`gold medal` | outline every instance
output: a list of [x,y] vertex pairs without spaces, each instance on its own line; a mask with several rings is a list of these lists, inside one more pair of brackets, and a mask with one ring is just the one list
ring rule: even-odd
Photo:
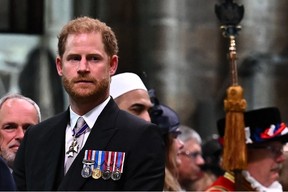
[[101,178],[102,174],[100,169],[97,167],[97,168],[92,170],[92,178],[97,179]]

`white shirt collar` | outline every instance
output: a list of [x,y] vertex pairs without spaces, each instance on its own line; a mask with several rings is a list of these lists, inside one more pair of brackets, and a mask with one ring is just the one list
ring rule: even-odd
[[[90,129],[93,128],[94,125],[98,117],[105,107],[109,101],[110,99],[110,97],[109,96],[106,100],[91,110],[82,116],[89,127]],[[75,127],[77,120],[80,116],[73,111],[70,106],[69,108],[70,112],[70,127]]]

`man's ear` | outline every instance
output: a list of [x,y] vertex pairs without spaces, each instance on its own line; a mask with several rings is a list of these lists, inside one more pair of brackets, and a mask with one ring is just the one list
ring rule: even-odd
[[113,55],[110,61],[110,69],[109,70],[110,76],[114,75],[116,73],[118,66],[118,56],[117,55]]
[[59,76],[62,76],[62,61],[60,57],[61,56],[57,56],[56,61],[56,65],[57,71]]

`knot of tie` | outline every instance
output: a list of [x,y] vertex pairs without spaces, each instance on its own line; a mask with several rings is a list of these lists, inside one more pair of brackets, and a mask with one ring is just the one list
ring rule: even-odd
[[73,130],[73,137],[77,138],[81,135],[87,132],[89,127],[85,121],[83,117],[79,117],[77,121],[76,125]]

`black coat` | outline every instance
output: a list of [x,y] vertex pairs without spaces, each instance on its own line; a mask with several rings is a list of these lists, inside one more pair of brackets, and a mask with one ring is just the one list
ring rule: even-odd
[[0,191],[14,191],[16,190],[16,186],[10,171],[7,165],[1,157],[0,158]]
[[[65,143],[65,132],[67,124],[69,121],[69,110],[47,120],[28,129],[17,153],[14,165],[14,170],[13,174],[18,188],[18,190],[68,190],[73,191],[100,190],[123,190],[127,191],[144,190],[163,190],[164,176],[165,156],[164,141],[157,126],[119,109],[115,102],[111,99],[98,118],[84,146],[77,156],[66,175],[64,177]],[[86,149],[109,151],[118,151],[125,152],[125,159],[122,177],[117,181],[110,179],[108,180],[88,178],[82,178],[81,173],[83,165],[82,161]]]

